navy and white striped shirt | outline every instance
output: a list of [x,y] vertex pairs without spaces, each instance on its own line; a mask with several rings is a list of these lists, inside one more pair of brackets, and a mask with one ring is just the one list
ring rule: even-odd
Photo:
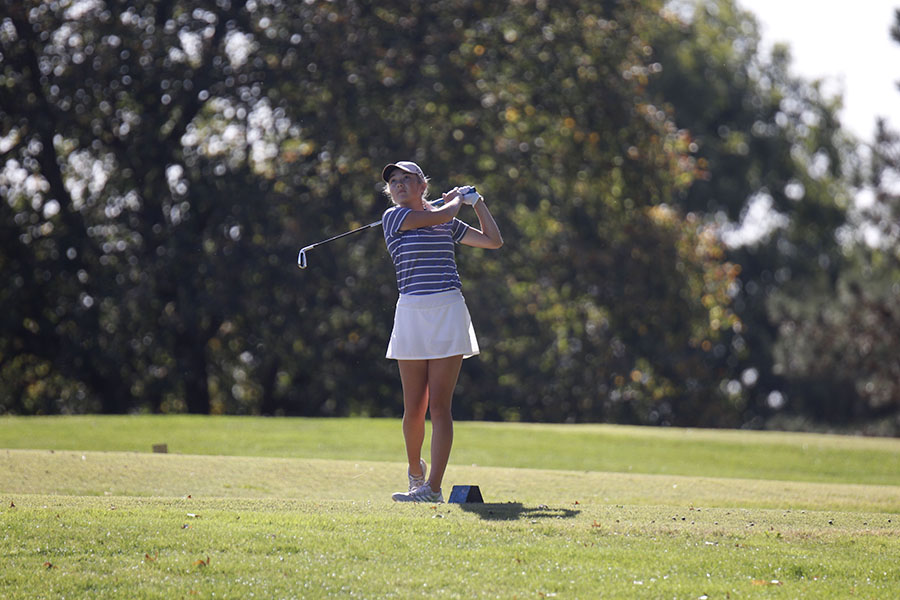
[[386,210],[382,219],[382,223],[386,245],[395,267],[400,294],[419,295],[433,294],[454,289],[462,289],[456,266],[454,242],[460,242],[469,228],[467,224],[455,218],[449,223],[401,231],[400,228],[405,218],[413,210],[405,207],[395,206]]

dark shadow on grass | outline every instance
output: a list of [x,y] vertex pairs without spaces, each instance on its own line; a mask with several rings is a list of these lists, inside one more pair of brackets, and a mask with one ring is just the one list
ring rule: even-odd
[[536,507],[527,507],[517,501],[507,503],[465,503],[457,504],[463,511],[475,514],[485,520],[509,521],[527,518],[532,520],[541,519],[573,518],[581,512],[573,509],[550,507],[546,505],[540,505]]

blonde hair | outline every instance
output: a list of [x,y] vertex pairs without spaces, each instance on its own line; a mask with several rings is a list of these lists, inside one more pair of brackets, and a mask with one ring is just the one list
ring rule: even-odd
[[[423,202],[428,202],[427,198],[429,190],[429,177],[425,176],[424,179],[420,177],[416,174],[417,178],[421,181],[425,183],[425,190],[423,191],[422,198]],[[387,182],[384,183],[383,193],[390,199],[392,203],[396,204],[390,192],[390,184]]]

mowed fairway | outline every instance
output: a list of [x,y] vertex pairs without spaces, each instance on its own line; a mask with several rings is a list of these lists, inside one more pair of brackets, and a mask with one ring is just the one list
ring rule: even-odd
[[[454,484],[479,484],[486,505],[394,505],[389,496],[406,484],[399,422],[389,420],[339,420],[179,417],[0,418],[0,598],[256,598],[381,597],[536,598],[900,598],[900,440],[756,432],[651,429],[627,427],[457,423],[454,450],[443,493]],[[169,455],[149,452],[155,443],[168,443]]]

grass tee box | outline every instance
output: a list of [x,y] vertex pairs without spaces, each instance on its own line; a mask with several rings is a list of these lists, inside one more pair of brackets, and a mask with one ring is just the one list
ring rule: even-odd
[[[457,422],[451,464],[565,470],[865,484],[900,485],[900,440],[794,433],[628,427],[604,425],[557,425]],[[154,444],[167,444],[169,453],[353,460],[398,461],[405,455],[399,421],[386,419],[283,419],[238,417],[156,416],[88,416],[80,417],[0,417],[0,448],[150,452]]]
[[[0,418],[0,598],[307,598],[330,597],[403,598],[603,598],[793,598],[900,597],[900,494],[897,441],[808,435],[609,427],[459,423],[447,484],[478,484],[485,503],[397,506],[389,495],[407,484],[399,424],[395,421],[158,417]],[[168,454],[150,452],[157,443],[167,443]]]

